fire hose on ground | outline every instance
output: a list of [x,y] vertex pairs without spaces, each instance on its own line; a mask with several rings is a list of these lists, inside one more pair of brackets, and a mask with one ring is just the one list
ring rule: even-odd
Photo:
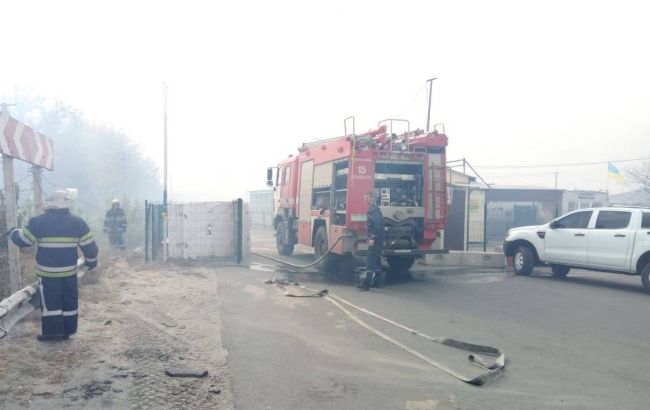
[[[331,293],[327,289],[321,290],[311,289],[295,282],[291,282],[284,280],[270,279],[264,282],[270,284],[275,284],[284,290],[286,297],[319,297],[326,300],[340,310],[353,321],[379,337],[436,368],[466,383],[477,386],[481,386],[502,374],[505,368],[505,355],[499,349],[489,346],[475,344],[445,337],[434,337],[396,322],[350,302]],[[431,342],[440,344],[473,353],[467,357],[470,363],[486,371],[476,377],[468,377],[421,353],[411,348],[367,323],[352,312],[350,308],[368,315],[398,328],[413,335],[423,338]],[[319,263],[329,254],[343,237],[339,237],[325,254],[321,255],[316,261],[307,265],[297,265],[266,255],[254,251],[253,254],[276,262],[297,270],[306,269]],[[306,294],[294,294],[286,287],[294,286],[312,293]],[[480,355],[486,355],[495,358],[490,362]]]
[[[37,281],[28,285],[4,299],[0,303],[0,341],[6,336],[14,325],[35,310],[40,307],[41,300],[39,296],[39,283]],[[78,269],[78,278],[82,278],[85,274],[86,270],[81,268],[84,266],[84,259],[80,258],[77,263]]]
[[292,264],[286,261],[279,259],[253,251],[251,253],[254,255],[262,257],[283,264],[292,268],[300,270],[309,268],[314,266],[318,264],[333,251],[334,248],[342,239],[350,237],[349,236],[343,235],[338,238],[330,247],[327,252],[322,255],[313,262],[309,264],[305,265],[298,265]]

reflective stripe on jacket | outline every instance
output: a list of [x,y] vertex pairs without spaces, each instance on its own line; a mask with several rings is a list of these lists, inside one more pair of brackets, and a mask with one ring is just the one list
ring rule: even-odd
[[127,227],[127,222],[125,214],[123,208],[111,208],[106,214],[104,222],[104,229],[112,231],[124,231]]
[[68,210],[60,209],[49,210],[44,214],[31,219],[26,227],[22,229],[14,229],[11,233],[11,239],[19,247],[37,246],[36,260],[37,264],[37,275],[45,277],[62,277],[71,276],[77,273],[78,248],[80,248],[86,260],[86,265],[91,268],[97,265],[98,248],[86,222],[77,216],[71,215]]

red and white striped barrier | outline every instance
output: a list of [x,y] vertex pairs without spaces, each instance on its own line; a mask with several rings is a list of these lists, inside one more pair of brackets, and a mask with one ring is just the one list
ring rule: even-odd
[[0,114],[0,153],[28,162],[32,164],[49,170],[53,170],[53,144],[51,139],[37,132],[28,126],[18,121],[9,115],[9,113],[2,111]]

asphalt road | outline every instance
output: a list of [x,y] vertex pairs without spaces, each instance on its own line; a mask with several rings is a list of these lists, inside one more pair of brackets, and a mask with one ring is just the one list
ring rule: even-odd
[[[257,258],[250,269],[221,269],[217,272],[224,346],[227,352],[236,409],[641,409],[647,409],[650,396],[648,385],[650,369],[650,322],[647,318],[650,296],[643,293],[639,278],[579,271],[571,272],[566,280],[554,279],[542,268],[529,278],[498,271],[432,271],[420,265],[414,268],[414,280],[394,280],[381,289],[359,292],[351,279],[331,278],[312,272],[295,275],[277,265]],[[495,346],[505,352],[507,360],[506,370],[501,378],[483,387],[467,385],[399,349],[361,327],[328,302],[319,298],[287,298],[277,286],[262,283],[268,277],[287,277],[314,288],[325,288],[346,299],[389,318],[434,336],[446,336],[470,342]],[[363,317],[369,323],[411,347],[463,373],[473,374],[476,370],[468,364],[464,353],[427,342],[373,319]],[[256,235],[252,244],[256,250],[275,256],[272,236]],[[290,261],[304,265],[313,257],[301,248]]]

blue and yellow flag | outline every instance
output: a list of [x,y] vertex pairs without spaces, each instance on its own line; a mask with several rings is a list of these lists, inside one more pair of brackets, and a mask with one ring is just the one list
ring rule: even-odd
[[623,181],[624,177],[618,169],[613,163],[609,162],[608,165],[608,177],[613,180],[616,180]]

